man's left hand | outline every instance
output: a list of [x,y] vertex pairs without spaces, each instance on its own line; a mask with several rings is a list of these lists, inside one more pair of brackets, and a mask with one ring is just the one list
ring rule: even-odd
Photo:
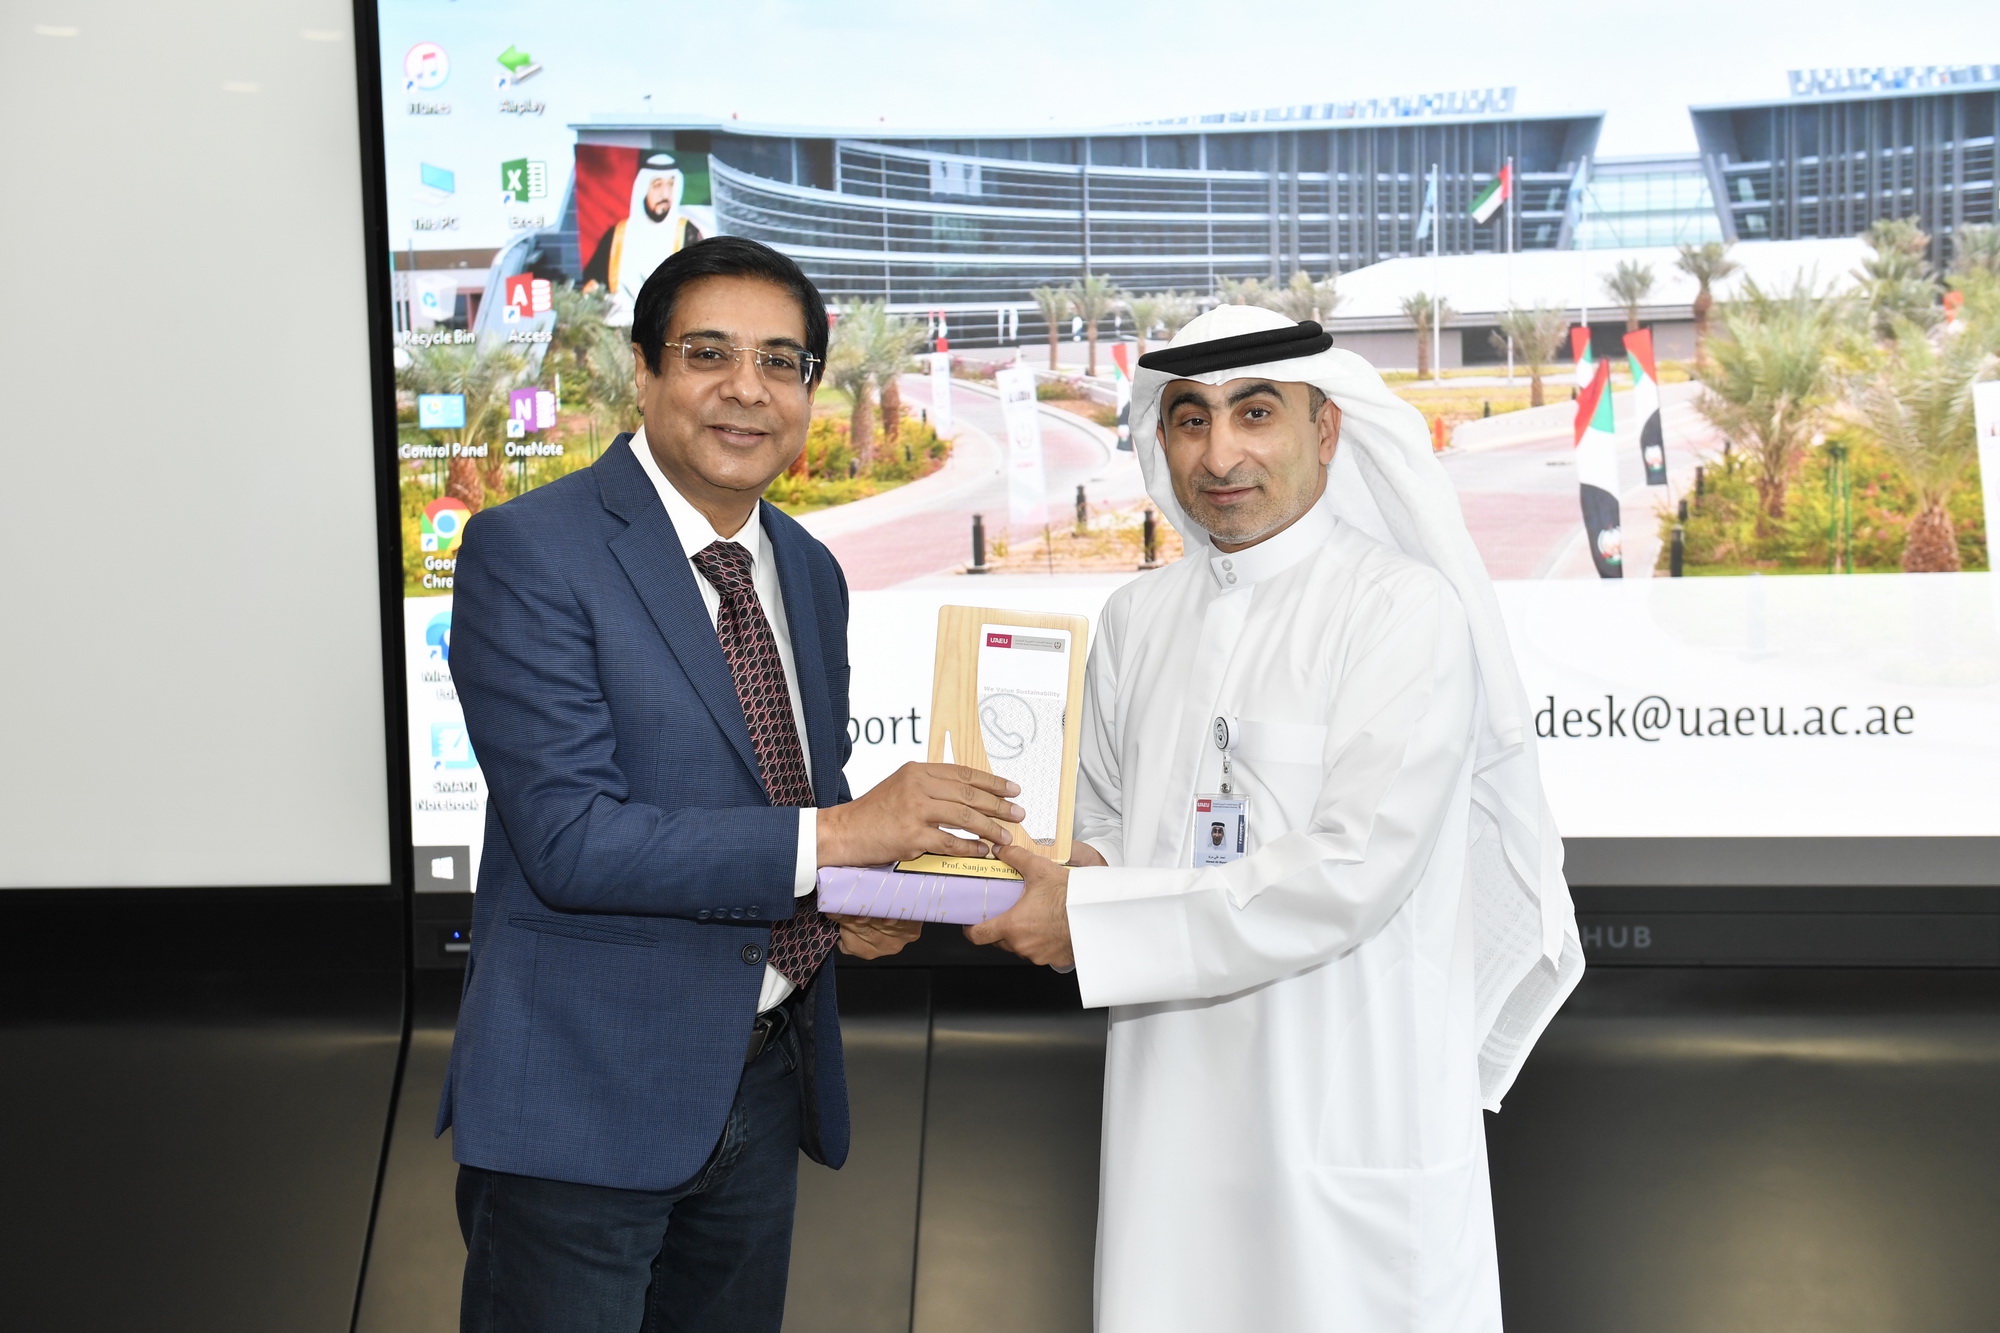
[[832,914],[828,917],[838,923],[840,931],[838,945],[842,953],[864,959],[871,959],[893,955],[920,936],[922,921],[887,918],[870,918]]
[[1069,868],[1015,846],[996,847],[996,855],[1024,876],[1024,889],[1021,899],[1008,911],[988,921],[965,928],[966,938],[976,945],[994,944],[1038,964],[1064,968],[1075,965],[1066,910]]

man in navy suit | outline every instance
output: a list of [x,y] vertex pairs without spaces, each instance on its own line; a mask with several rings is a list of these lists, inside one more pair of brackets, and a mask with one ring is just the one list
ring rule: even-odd
[[619,437],[596,464],[475,516],[456,565],[453,676],[490,794],[466,988],[438,1125],[454,1127],[460,1223],[468,1246],[461,1327],[483,1333],[778,1330],[784,1306],[798,1151],[837,1168],[848,1150],[847,1108],[830,953],[886,955],[916,936],[917,924],[822,917],[810,896],[818,865],[877,863],[926,851],[979,851],[946,827],[1005,843],[1014,786],[961,766],[912,764],[853,802],[841,771],[848,754],[847,588],[831,553],[760,496],[803,450],[829,331],[822,299],[790,259],[747,239],[710,238],[664,261],[639,293],[632,330],[642,430]]

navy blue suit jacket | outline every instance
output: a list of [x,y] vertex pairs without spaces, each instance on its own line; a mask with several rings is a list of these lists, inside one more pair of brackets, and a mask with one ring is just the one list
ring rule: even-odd
[[[471,518],[456,564],[451,669],[489,797],[466,987],[437,1128],[453,1127],[456,1160],[490,1170],[630,1189],[668,1189],[693,1177],[719,1139],[737,1087],[765,972],[771,922],[792,915],[799,812],[770,806],[730,673],[685,554],[659,497],[622,434],[595,464]],[[768,503],[759,507],[782,587],[819,806],[847,801],[847,586],[830,552]],[[842,1163],[849,1143],[846,1092],[830,962],[793,1007],[803,1046],[804,1150],[832,1167]]]

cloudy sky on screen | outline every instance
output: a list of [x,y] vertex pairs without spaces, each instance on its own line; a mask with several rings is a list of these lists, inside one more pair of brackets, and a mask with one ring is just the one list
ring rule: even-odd
[[412,41],[436,40],[453,49],[454,73],[490,82],[492,57],[514,42],[548,66],[540,87],[559,97],[564,118],[640,108],[846,128],[884,123],[890,128],[1087,126],[1206,111],[1515,84],[1521,112],[1609,111],[1601,152],[1621,154],[1692,149],[1688,104],[1785,97],[1785,70],[1796,67],[2000,61],[2000,33],[1989,0],[1932,0],[1920,8],[1843,0],[1773,3],[1751,0],[1678,0],[1673,5],[1512,5],[1493,0],[1400,0],[1396,3],[1179,0],[1119,5],[1033,0],[984,5],[953,0],[713,0],[700,4],[583,0],[495,3],[491,0],[387,0],[381,9],[388,74]]

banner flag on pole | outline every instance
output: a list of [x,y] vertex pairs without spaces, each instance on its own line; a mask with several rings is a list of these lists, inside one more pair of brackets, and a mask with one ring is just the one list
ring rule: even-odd
[[1634,411],[1641,423],[1640,449],[1648,486],[1667,486],[1668,480],[1665,457],[1661,407],[1651,330],[1643,329],[1624,335],[1624,341],[1632,382]]
[[1132,374],[1137,344],[1121,341],[1112,346],[1113,376],[1117,414],[1116,422],[1117,450],[1132,452],[1130,416],[1133,385]]
[[1474,200],[1469,210],[1476,223],[1484,224],[1489,221],[1497,210],[1511,197],[1513,186],[1513,175],[1511,161],[1502,167],[1497,177]]
[[954,421],[951,386],[951,357],[948,351],[938,351],[928,355],[930,379],[930,424],[939,438],[949,438],[954,430]]
[[1010,526],[1020,528],[1041,528],[1047,524],[1046,487],[1039,409],[1033,370],[1018,364],[997,370],[995,384],[1001,398],[1008,439],[1008,489]]
[[1597,362],[1590,383],[1577,397],[1574,431],[1581,509],[1591,556],[1601,578],[1622,578],[1622,527],[1613,400],[1609,385],[1610,364]]
[[1430,237],[1436,219],[1437,197],[1437,180],[1434,168],[1427,185],[1414,240],[1420,243]]

